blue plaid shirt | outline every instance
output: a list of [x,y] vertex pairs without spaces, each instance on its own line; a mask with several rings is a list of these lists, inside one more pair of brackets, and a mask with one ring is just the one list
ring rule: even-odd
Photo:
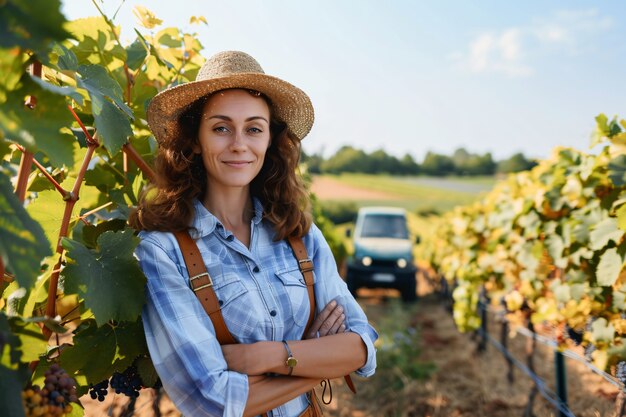
[[[180,411],[188,417],[219,416],[241,416],[248,396],[247,375],[228,370],[211,322],[189,285],[188,275],[182,255],[173,234],[161,232],[141,232],[141,242],[136,251],[142,269],[147,277],[147,299],[142,316],[151,357],[166,390]],[[273,242],[273,226],[262,218],[262,205],[254,199],[255,215],[252,221],[250,250],[238,240],[199,201],[195,201],[194,235],[221,304],[223,316],[229,330],[240,343],[264,341],[297,340],[302,338],[310,310],[306,287],[289,244],[285,241]],[[313,225],[303,241],[314,264],[316,304],[318,312],[333,299],[344,307],[347,329],[360,335],[367,348],[367,362],[356,374],[363,376],[373,375],[376,365],[374,342],[378,336],[337,272],[335,260],[319,228]],[[273,417],[295,417],[308,406],[306,396],[302,395],[273,410]]]

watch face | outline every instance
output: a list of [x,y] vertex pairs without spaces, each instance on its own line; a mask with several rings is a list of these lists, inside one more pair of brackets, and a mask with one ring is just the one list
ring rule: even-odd
[[297,364],[297,359],[293,358],[294,357],[289,357],[287,360],[287,366],[290,367],[295,367]]

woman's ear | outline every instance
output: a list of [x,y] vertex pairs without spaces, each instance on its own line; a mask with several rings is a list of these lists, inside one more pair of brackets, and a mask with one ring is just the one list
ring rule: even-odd
[[200,144],[196,142],[196,143],[193,144],[192,149],[193,153],[196,154],[201,154],[202,152],[202,150]]

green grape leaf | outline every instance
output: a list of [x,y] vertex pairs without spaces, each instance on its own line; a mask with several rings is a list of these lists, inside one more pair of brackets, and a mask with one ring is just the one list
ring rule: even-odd
[[622,311],[626,308],[626,293],[623,292],[618,290],[613,290],[612,305],[615,309]]
[[134,117],[132,111],[124,102],[123,93],[122,89],[116,80],[111,77],[107,72],[105,68],[99,65],[82,65],[78,68],[78,72],[81,76],[77,81],[78,85],[87,90],[93,95],[101,97],[106,97],[109,99],[130,118]]
[[101,234],[107,231],[120,231],[125,229],[126,225],[126,221],[122,219],[112,219],[112,220],[101,222],[95,226],[91,225],[87,225],[83,227],[82,231],[82,235],[83,241],[89,248],[93,249],[97,247],[97,240]]
[[572,299],[570,288],[570,286],[566,284],[562,284],[556,280],[555,282],[556,285],[552,285],[552,289],[555,297],[558,302],[565,303],[571,299]]
[[52,190],[46,190],[38,193],[38,197],[27,206],[28,213],[43,229],[44,234],[47,237],[46,242],[50,248],[50,253],[56,253],[60,229],[66,204],[59,192],[56,189]]
[[10,182],[4,175],[0,173],[0,254],[6,268],[14,274],[19,285],[25,288],[31,288],[40,270],[40,261],[51,253],[49,243],[41,226],[34,220],[29,215],[15,195]]
[[617,252],[617,248],[610,248],[605,251],[600,258],[597,268],[596,273],[598,284],[602,286],[611,286],[617,279],[621,271],[623,264],[622,257]]
[[74,100],[80,105],[83,105],[84,100],[82,95],[73,87],[69,86],[57,86],[45,81],[38,77],[30,76],[33,81],[37,84],[43,89],[58,95],[71,97]]
[[88,91],[92,102],[92,110],[95,121],[95,127],[104,145],[112,155],[116,154],[127,141],[129,136],[133,134],[130,121],[133,117],[132,110],[123,102],[122,90],[118,83],[108,75],[104,67],[97,65],[81,65],[78,70],[81,77],[77,79],[78,86]]
[[4,311],[0,311],[0,337],[4,342],[3,350],[0,350],[0,368],[5,367],[15,368],[13,367],[21,361],[21,352],[19,351],[20,341],[17,335],[13,331],[9,322],[9,319]]
[[51,54],[56,60],[56,66],[59,70],[64,71],[77,71],[79,64],[78,60],[75,54],[70,50],[60,43],[55,43],[52,49]]
[[594,250],[599,250],[607,246],[610,241],[618,242],[624,236],[624,231],[619,229],[616,218],[609,217],[592,227],[590,234],[590,248]]
[[582,298],[582,297],[586,295],[586,293],[587,285],[583,284],[574,284],[570,285],[570,292],[572,299],[576,300],[578,303]]
[[626,185],[626,155],[619,155],[609,161],[608,167],[608,171],[609,177],[615,186],[619,186],[618,187]]
[[131,321],[139,318],[144,300],[144,287],[146,280],[133,255],[134,250],[140,240],[134,234],[132,228],[119,232],[106,231],[97,238],[97,249],[91,250],[81,243],[66,238],[62,240],[63,247],[67,250],[68,264],[63,271],[66,291],[79,294],[84,298],[86,307],[92,311],[99,327],[111,320],[120,321]]
[[22,388],[28,379],[28,366],[23,366],[21,370],[16,370],[0,365],[0,415],[4,416],[19,417],[25,417],[24,407],[22,405]]
[[[113,364],[117,346],[114,327],[107,325],[98,327],[90,320],[89,327],[76,333],[73,339],[74,345],[64,350],[61,364],[68,374],[72,375],[79,372],[87,377],[87,381],[91,383],[96,383],[109,378],[113,371]],[[94,361],[94,353],[97,352],[98,359]]]
[[133,43],[126,47],[127,60],[127,64],[130,69],[135,70],[139,69],[143,63],[148,54],[148,51],[145,45],[140,39],[136,39]]
[[19,82],[24,72],[24,55],[18,48],[8,49],[0,49],[0,73],[4,75],[0,79],[0,103],[6,102],[6,92],[11,91],[18,87]]
[[[87,326],[76,333],[73,339],[74,345],[66,349],[62,356],[62,365],[69,374],[79,373],[85,376],[88,382],[96,383],[109,378],[113,372],[122,372],[133,363],[134,359],[138,356],[147,354],[147,348],[145,344],[145,338],[140,321],[119,323],[115,326],[108,325],[98,326],[90,319]],[[98,353],[98,361],[93,358],[94,352]]]
[[595,342],[604,342],[608,343],[612,342],[615,336],[615,329],[612,323],[608,323],[606,319],[601,317],[595,320],[592,325],[592,337]]
[[[49,157],[51,164],[58,166],[71,164],[73,160],[73,146],[74,138],[70,135],[63,133],[62,129],[71,125],[73,119],[66,105],[66,98],[48,89],[43,88],[29,76],[25,74],[21,79],[21,87],[7,94],[7,99],[0,114],[0,129],[9,140],[17,142],[33,152],[42,151]],[[24,105],[24,98],[31,95],[37,98],[36,106],[31,110]]]
[[0,47],[4,48],[16,46],[33,51],[40,52],[46,49],[53,40],[63,40],[71,36],[63,28],[67,21],[60,10],[61,6],[60,0],[32,0],[26,1],[14,0],[2,1],[0,9]]
[[619,207],[616,212],[617,222],[618,226],[621,230],[626,231],[626,204],[624,204]]
[[152,387],[156,384],[158,377],[156,370],[152,361],[147,357],[142,357],[137,360],[136,367],[137,365],[137,370],[143,382],[145,387]]
[[[35,319],[29,319],[25,320],[17,316],[8,318],[12,333],[18,337],[20,341],[20,346],[16,348],[20,353],[20,362],[27,363],[40,359],[38,357],[46,352],[48,345],[46,340],[43,335],[41,330],[37,324]],[[42,322],[46,320],[45,318],[41,318]]]
[[555,262],[563,258],[564,244],[563,240],[558,234],[549,234],[548,238],[546,239],[545,244],[547,248],[549,254]]

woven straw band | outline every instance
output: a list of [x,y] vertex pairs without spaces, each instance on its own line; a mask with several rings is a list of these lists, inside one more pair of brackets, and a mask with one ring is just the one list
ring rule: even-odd
[[226,89],[239,88],[259,91],[268,97],[272,104],[272,110],[275,117],[286,123],[291,132],[301,140],[310,132],[314,119],[314,112],[310,99],[303,91],[289,83],[278,78],[266,74],[256,60],[246,53],[235,51],[225,51],[215,55],[205,62],[199,72],[195,81],[169,88],[156,95],[151,101],[147,110],[147,117],[148,123],[158,142],[162,143],[179,139],[182,133],[178,120],[182,112],[197,100],[215,92]]

